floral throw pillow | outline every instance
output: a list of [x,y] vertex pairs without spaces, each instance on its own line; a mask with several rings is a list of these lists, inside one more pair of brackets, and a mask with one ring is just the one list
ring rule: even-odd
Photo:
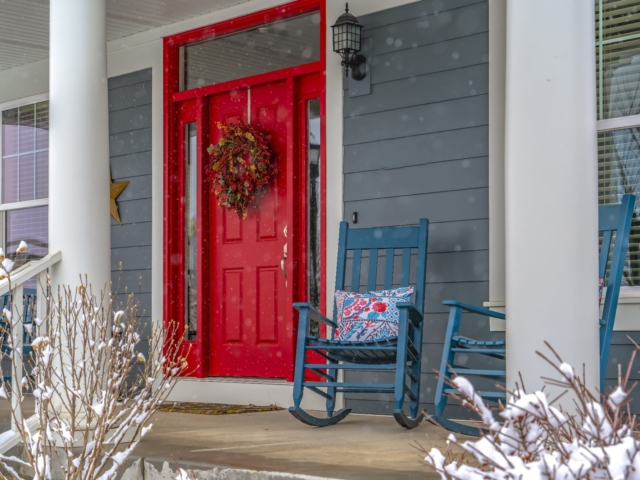
[[380,340],[394,338],[398,336],[399,312],[395,304],[410,301],[414,291],[414,287],[404,287],[396,289],[361,293],[347,292],[336,290],[335,297],[337,312],[337,320],[338,328],[335,338],[340,341],[360,341]]

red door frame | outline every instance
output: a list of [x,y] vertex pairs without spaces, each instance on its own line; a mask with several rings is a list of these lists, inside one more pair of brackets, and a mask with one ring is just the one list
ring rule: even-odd
[[[163,247],[164,259],[163,313],[168,333],[170,321],[182,326],[184,321],[185,273],[184,205],[179,200],[183,194],[184,124],[197,121],[197,158],[202,159],[207,147],[205,140],[208,129],[207,97],[219,92],[267,83],[282,77],[284,71],[267,73],[214,85],[205,86],[185,91],[179,91],[179,48],[184,45],[209,39],[252,28],[278,20],[316,11],[320,12],[320,61],[286,69],[291,78],[288,82],[289,88],[294,88],[294,78],[313,73],[323,74],[326,54],[326,29],[325,0],[297,0],[289,3],[164,38],[164,197],[163,201],[164,215]],[[201,253],[205,247],[203,242],[204,232],[209,226],[205,224],[206,210],[216,205],[206,205],[207,195],[203,181],[204,175],[203,162],[199,161],[199,187],[197,193],[197,265],[198,277],[197,332],[196,341],[184,341],[184,355],[188,357],[190,375],[201,378],[209,376],[209,324],[211,304],[203,294],[209,266]],[[320,239],[321,243],[321,308],[324,313],[326,273],[325,263],[326,215],[325,203],[326,193],[326,94],[326,83],[323,78],[321,82],[321,149],[320,153],[321,215]],[[300,286],[293,294],[303,296],[297,300],[305,300],[306,290]],[[290,142],[288,155],[300,155],[293,147],[294,142]],[[294,325],[293,350],[295,356],[295,340],[297,336],[297,321]],[[304,134],[300,132],[292,132],[291,138],[301,138]],[[287,210],[293,215],[293,195]],[[306,264],[303,275],[295,275],[294,278],[306,278]],[[177,335],[183,335],[182,328],[174,329]],[[293,376],[293,356],[289,381]],[[304,232],[302,238],[306,239],[306,229],[297,229]],[[306,206],[306,194],[300,198]],[[294,178],[288,178],[287,183],[291,185]]]

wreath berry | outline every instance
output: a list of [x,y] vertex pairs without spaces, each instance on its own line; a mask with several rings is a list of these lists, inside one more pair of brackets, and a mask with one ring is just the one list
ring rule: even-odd
[[273,155],[268,143],[267,136],[263,132],[243,123],[219,123],[216,124],[222,132],[222,136],[217,144],[209,146],[207,150],[210,156],[210,163],[207,167],[207,179],[211,185],[212,190],[218,199],[218,205],[234,211],[243,219],[247,217],[249,206],[255,206],[258,197],[262,195],[272,179],[278,172],[273,162]]

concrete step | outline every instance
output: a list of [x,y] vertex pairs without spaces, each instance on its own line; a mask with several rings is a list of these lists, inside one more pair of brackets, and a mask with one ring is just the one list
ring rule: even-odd
[[164,459],[147,458],[129,459],[130,466],[123,471],[120,480],[175,480],[177,476],[177,470],[181,468],[189,473],[190,480],[316,480],[338,480],[328,478],[289,473],[260,471],[225,467],[212,467],[212,465],[191,463],[183,465],[172,464]]

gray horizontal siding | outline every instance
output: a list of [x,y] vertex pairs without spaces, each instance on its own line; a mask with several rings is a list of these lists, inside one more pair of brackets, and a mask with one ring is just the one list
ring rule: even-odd
[[[151,316],[151,301],[152,293],[142,293],[132,292],[134,295],[135,302],[138,304],[138,313],[141,318],[147,318]],[[123,293],[119,293],[113,296],[113,300],[120,305],[126,305],[128,298],[128,294]]]
[[152,167],[151,156],[151,151],[147,150],[127,155],[111,156],[111,168],[112,174],[118,178],[124,178],[142,175],[150,175]]
[[[345,146],[344,161],[344,173],[350,173],[388,168],[390,164],[389,158],[394,158],[392,167],[397,168],[460,159],[466,159],[488,156],[488,125],[466,129],[440,132],[396,139],[359,144]],[[397,152],[402,149],[402,156],[397,156]]]
[[[488,293],[488,281],[463,281],[465,282],[443,283],[429,283],[425,293],[425,301],[424,312],[429,314],[434,313],[449,313],[448,308],[441,303],[448,299],[459,299],[471,304],[480,305],[486,300]],[[438,337],[441,344],[444,337]]]
[[344,125],[345,145],[349,145],[411,136],[416,135],[488,125],[488,94],[473,97],[458,99],[418,106],[379,112],[361,116],[350,116],[344,119]]
[[109,79],[109,102],[110,116],[109,121],[111,174],[114,182],[129,181],[128,185],[116,200],[122,225],[111,219],[111,259],[113,300],[115,305],[121,307],[127,303],[132,293],[137,304],[142,341],[137,347],[144,355],[148,355],[148,340],[151,330],[151,304],[152,300],[151,281],[152,266],[151,259],[152,232],[151,121],[151,69]]
[[414,195],[472,189],[487,187],[488,183],[488,157],[483,157],[477,158],[425,164],[395,169],[390,168],[344,175],[344,201],[352,201]]
[[[354,212],[359,213],[357,227],[412,225],[425,216],[430,222],[425,311],[424,352],[422,361],[421,402],[423,407],[432,412],[437,372],[440,364],[449,310],[441,302],[450,298],[481,305],[488,297],[488,24],[487,1],[453,0],[442,2],[436,16],[434,1],[426,0],[374,14],[361,19],[373,44],[371,63],[371,94],[354,97],[344,96],[344,216],[350,220]],[[392,413],[392,395],[345,394],[347,406],[355,411],[366,413]],[[490,332],[488,319],[469,315],[461,329],[466,335],[495,339],[503,338],[503,334]],[[394,383],[389,372],[346,373],[346,379]],[[495,367],[495,359],[460,358],[464,364]],[[364,255],[359,290],[365,290],[368,276],[368,257]],[[397,251],[394,260],[394,285],[399,284],[401,256]],[[454,406],[449,413],[459,417],[465,413]],[[383,272],[378,270],[377,288],[382,288]],[[385,261],[381,252],[378,264],[381,271]],[[352,263],[347,260],[347,273]]]
[[424,1],[412,3],[401,8],[397,8],[380,11],[366,16],[366,25],[368,30],[374,29],[389,25],[396,25],[411,19],[421,19],[438,16],[455,9],[466,6],[484,2],[487,0],[447,0],[445,1]]
[[371,226],[381,226],[388,222],[392,222],[392,225],[409,225],[415,223],[416,219],[426,217],[433,223],[468,220],[488,219],[488,187],[466,190],[462,190],[379,199],[371,199],[344,203],[345,218],[350,219],[354,211],[358,212],[358,226],[364,227]]
[[460,8],[451,9],[432,16],[422,16],[418,18],[407,18],[396,23],[374,28],[366,24],[367,28],[367,35],[373,39],[373,53],[377,56],[400,51],[417,48],[426,45],[448,41],[454,41],[462,37],[487,32],[488,6],[486,2],[480,2]]
[[109,80],[108,86],[109,90],[113,90],[120,89],[124,87],[139,83],[144,83],[151,82],[152,78],[152,69],[146,69],[140,71],[129,74],[111,78]]
[[143,270],[115,271],[112,280],[114,283],[114,291],[125,293],[151,293],[151,286],[152,282],[151,277],[151,269],[147,270]]
[[383,83],[376,86],[376,101],[371,103],[369,96],[345,97],[345,112],[348,116],[363,115],[382,111],[398,109],[473,96],[488,94],[488,64],[481,64],[454,70],[450,70],[433,74],[406,78],[391,82]]
[[113,157],[151,151],[151,128],[144,128],[142,129],[111,134],[109,138],[110,156]]
[[117,271],[144,270],[150,268],[151,262],[151,246],[145,246],[141,247],[112,248],[111,257],[111,264],[112,272]]
[[[118,206],[121,219],[124,225],[135,224],[139,224],[150,221],[151,215],[151,205],[148,198],[143,198],[134,200],[122,201],[118,198]],[[127,177],[119,177],[122,178],[129,178]]]
[[429,253],[455,252],[479,250],[488,250],[488,246],[489,223],[487,219],[481,220],[469,220],[456,222],[434,223],[430,225],[429,234]]
[[109,130],[110,134],[114,134],[133,131],[147,128],[151,128],[151,104],[137,107],[134,107],[123,110],[111,112],[109,118]]
[[149,105],[152,103],[151,94],[151,82],[149,79],[148,81],[131,84],[109,90],[109,112],[115,112],[120,110],[129,109],[143,105]]
[[129,181],[130,183],[118,198],[118,202],[125,202],[130,200],[145,199],[150,199],[152,194],[152,185],[151,174],[139,175],[118,177],[114,177],[114,181]]
[[144,245],[151,245],[151,222],[142,223],[136,223],[117,225],[118,224],[112,226],[112,248],[134,247]]
[[481,33],[461,38],[423,46],[402,51],[389,53],[371,59],[372,74],[371,81],[374,85],[379,83],[465,67],[488,62],[488,33]]

